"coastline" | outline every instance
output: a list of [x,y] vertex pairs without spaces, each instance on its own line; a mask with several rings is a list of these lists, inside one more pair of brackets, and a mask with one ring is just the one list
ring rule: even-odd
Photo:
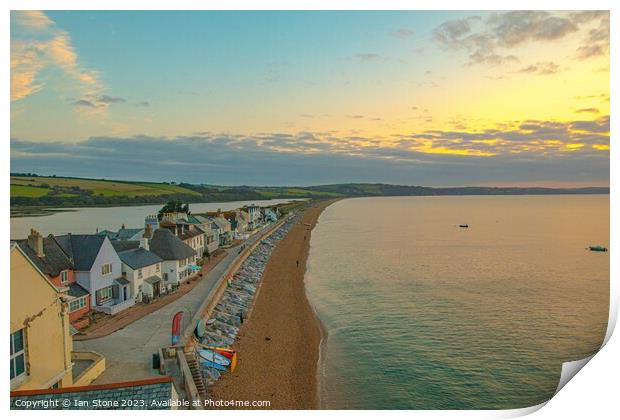
[[234,346],[239,355],[239,364],[235,372],[226,375],[209,389],[210,398],[216,400],[270,401],[270,409],[318,409],[320,405],[318,378],[321,346],[325,337],[325,331],[307,297],[305,287],[305,275],[311,232],[323,210],[337,200],[321,201],[306,209],[299,223],[293,226],[288,234],[275,248],[267,264],[262,282],[249,317],[240,330]]

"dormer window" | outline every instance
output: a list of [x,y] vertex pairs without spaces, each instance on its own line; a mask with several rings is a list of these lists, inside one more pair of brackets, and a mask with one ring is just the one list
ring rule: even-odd
[[68,271],[66,270],[64,270],[60,272],[61,284],[64,285],[68,284],[69,280]]

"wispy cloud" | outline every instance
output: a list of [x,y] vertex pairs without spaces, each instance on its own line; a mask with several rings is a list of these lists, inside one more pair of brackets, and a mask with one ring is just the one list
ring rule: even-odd
[[355,55],[355,58],[361,61],[369,62],[372,61],[379,61],[384,59],[381,55],[374,53],[361,53]]
[[12,24],[19,34],[11,40],[11,101],[18,101],[41,90],[50,81],[40,77],[44,70],[52,67],[61,69],[65,77],[70,79],[75,90],[83,96],[95,96],[100,95],[104,88],[97,71],[88,68],[80,63],[77,52],[73,46],[69,33],[61,29],[46,15],[40,11],[12,11],[11,16]]
[[593,107],[591,108],[585,108],[579,109],[575,112],[580,113],[592,113],[596,114],[600,113],[599,109],[597,108],[593,108]]
[[408,29],[402,28],[399,29],[390,33],[391,36],[401,39],[406,39],[412,37],[414,34],[414,32]]
[[553,62],[539,62],[522,68],[517,71],[517,73],[526,73],[544,75],[548,75],[558,73],[560,70],[560,66]]

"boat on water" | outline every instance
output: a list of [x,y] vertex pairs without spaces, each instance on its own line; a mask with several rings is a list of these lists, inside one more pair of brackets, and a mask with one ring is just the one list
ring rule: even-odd
[[606,252],[609,250],[605,247],[600,245],[596,245],[594,246],[590,246],[587,248],[591,251],[598,252]]
[[468,224],[460,224],[459,227],[462,228],[467,228],[469,227]]
[[230,365],[230,360],[224,356],[214,351],[206,349],[203,349],[198,352],[200,357],[203,361],[207,361],[215,363],[224,367]]

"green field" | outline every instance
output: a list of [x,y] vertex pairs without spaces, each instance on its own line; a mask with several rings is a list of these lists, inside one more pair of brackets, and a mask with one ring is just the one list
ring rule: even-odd
[[34,187],[23,185],[15,184],[11,183],[10,189],[11,197],[21,196],[22,197],[41,197],[47,195],[51,190],[48,188]]
[[155,196],[169,194],[184,194],[200,196],[200,193],[175,185],[160,183],[138,183],[115,181],[72,178],[48,177],[11,177],[11,197],[41,197],[47,195],[55,187],[61,188],[63,192],[62,196],[68,196],[72,194],[65,190],[75,187],[88,191],[92,191],[93,195],[98,195],[106,197],[121,196],[132,197],[149,196]]

